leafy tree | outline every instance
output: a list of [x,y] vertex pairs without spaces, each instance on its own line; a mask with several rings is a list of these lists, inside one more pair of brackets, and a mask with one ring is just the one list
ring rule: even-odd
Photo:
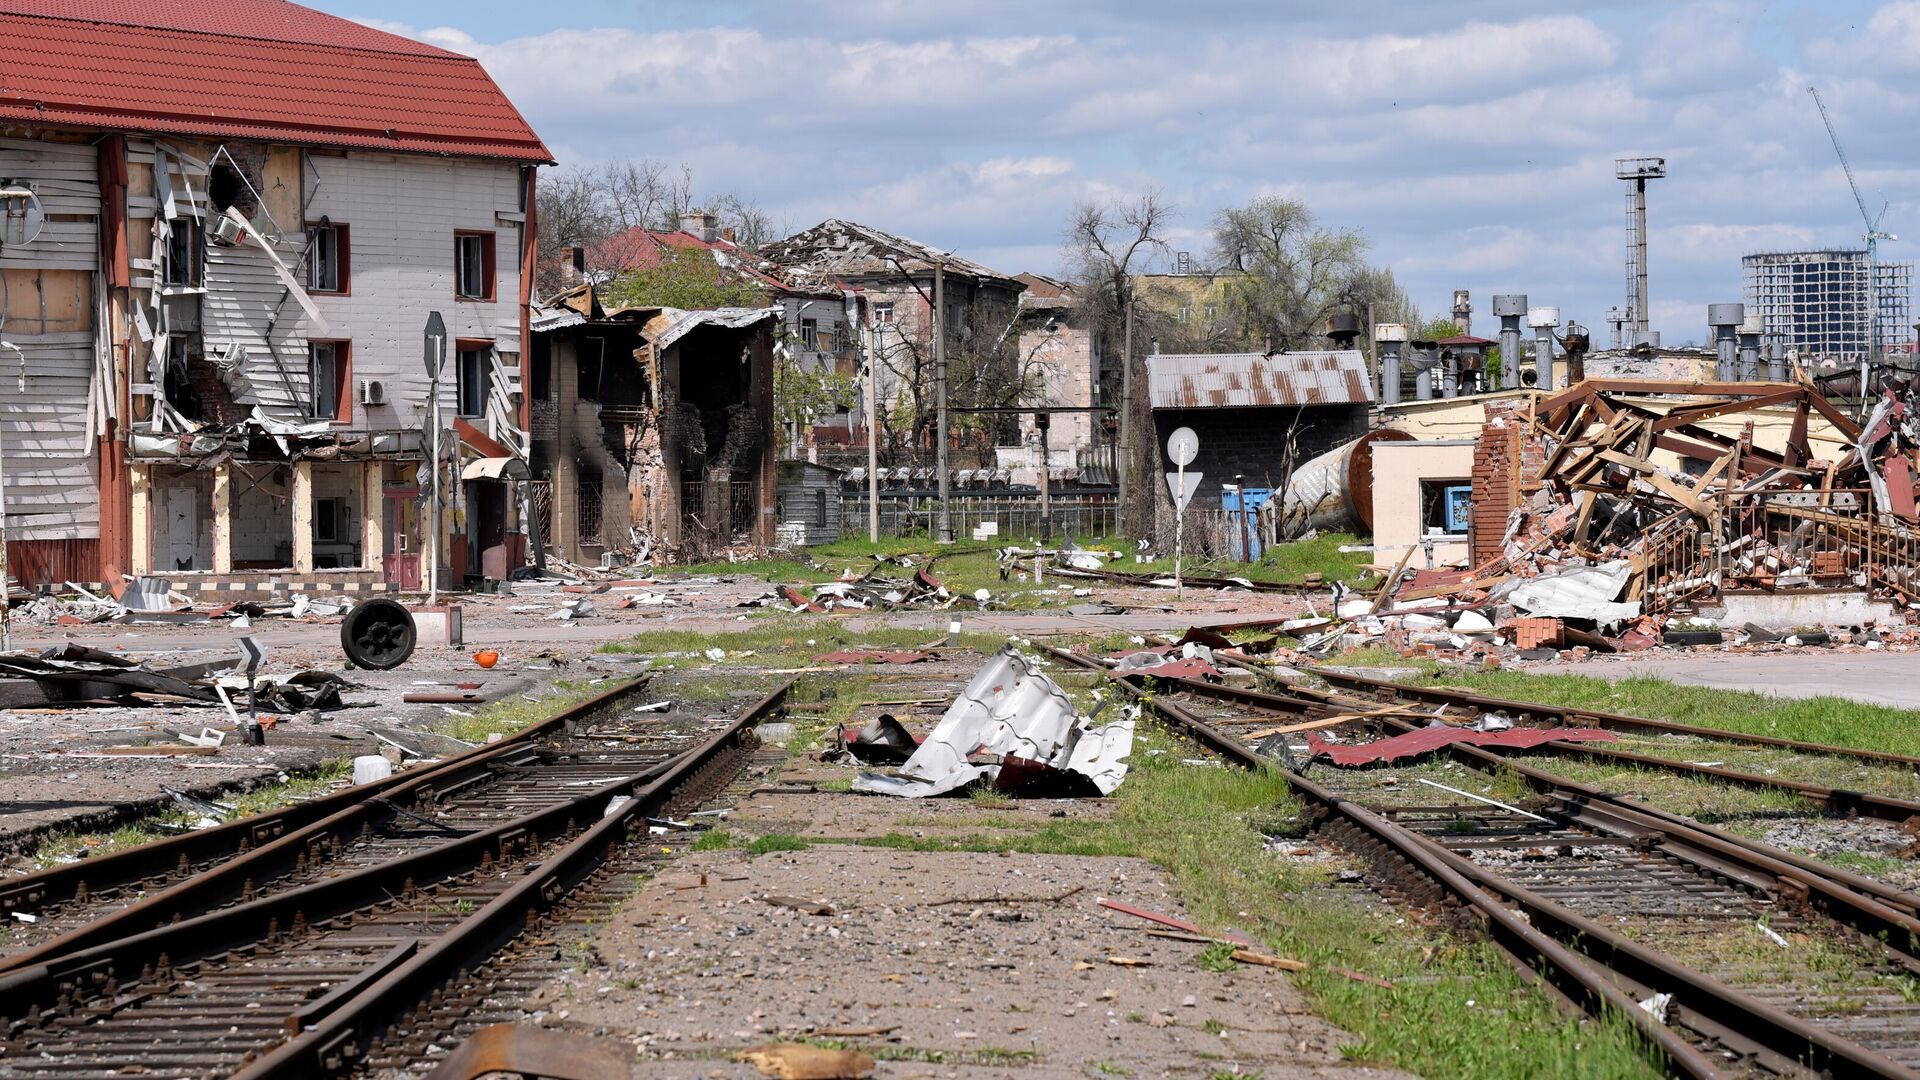
[[1255,349],[1293,350],[1311,347],[1323,336],[1327,318],[1344,300],[1345,287],[1364,269],[1365,239],[1355,230],[1321,228],[1303,201],[1267,195],[1244,207],[1223,209],[1212,223],[1216,265],[1236,271],[1223,285],[1228,306],[1246,345]]
[[1414,336],[1417,340],[1434,341],[1460,336],[1464,333],[1461,327],[1450,319],[1443,317],[1436,317],[1418,326]]
[[770,293],[759,285],[720,266],[708,251],[698,249],[669,249],[654,264],[623,272],[601,291],[602,302],[609,307],[648,307],[657,306],[696,310],[730,307],[759,307],[770,303]]

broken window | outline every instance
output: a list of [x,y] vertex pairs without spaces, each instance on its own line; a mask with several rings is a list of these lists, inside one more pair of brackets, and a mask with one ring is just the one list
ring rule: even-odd
[[165,254],[164,285],[179,287],[199,287],[203,284],[204,247],[202,226],[198,220],[183,218],[172,222]]
[[490,233],[457,233],[455,239],[456,278],[455,293],[458,299],[491,301],[494,297],[494,235]]
[[345,293],[349,291],[348,262],[348,226],[341,224],[323,221],[308,228],[308,260],[307,287],[311,292]]
[[579,480],[576,504],[576,523],[580,541],[587,543],[599,543],[603,522],[602,473],[582,468],[579,473]]
[[894,321],[894,304],[890,302],[875,302],[872,307],[872,324],[877,325],[892,325]]
[[811,318],[802,318],[800,322],[800,336],[803,347],[810,351],[819,351],[819,339],[818,320]]
[[1465,536],[1470,532],[1472,507],[1470,481],[1466,479],[1423,479],[1420,483],[1422,508],[1421,515],[1421,535]]
[[194,335],[182,333],[168,335],[167,350],[168,361],[161,389],[168,404],[187,420],[198,422],[206,420],[197,389],[194,384],[191,370]]
[[210,169],[207,179],[207,193],[209,201],[216,211],[223,213],[230,207],[237,207],[243,215],[251,216],[258,205],[247,180],[239,170],[227,163],[216,163]]
[[346,409],[350,400],[347,393],[349,372],[348,347],[344,342],[316,342],[309,343],[309,362],[310,398],[308,416],[313,419],[342,420],[348,419]]
[[321,498],[314,500],[314,542],[323,544],[337,542],[350,526],[342,528],[347,512],[346,500],[339,498]]
[[490,345],[469,347],[462,345],[457,354],[458,384],[458,416],[476,419],[484,415],[491,382]]

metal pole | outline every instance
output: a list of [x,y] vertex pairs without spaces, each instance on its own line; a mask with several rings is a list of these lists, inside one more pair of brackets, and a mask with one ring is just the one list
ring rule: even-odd
[[431,446],[430,481],[431,514],[430,537],[430,559],[427,571],[429,582],[427,604],[430,608],[437,603],[438,573],[441,551],[441,463],[439,374],[444,358],[444,338],[435,338],[436,367],[430,382],[430,438]]
[[937,451],[936,456],[938,505],[937,542],[948,545],[954,541],[950,510],[950,481],[948,463],[949,442],[948,383],[946,340],[948,330],[944,304],[944,265],[936,262],[934,281],[934,305],[936,309],[935,355]]
[[1132,398],[1133,366],[1132,362],[1133,310],[1131,294],[1126,298],[1121,365],[1122,370],[1119,436],[1115,457],[1115,470],[1117,486],[1117,510],[1116,533],[1124,528],[1127,520],[1129,497],[1129,460],[1132,442]]
[[[1176,502],[1175,569],[1176,599],[1184,597],[1183,578],[1183,529],[1185,504]],[[1186,490],[1184,480],[1185,462],[1179,462],[1176,467],[1177,475],[1177,489],[1180,494],[1177,498],[1183,497]]]
[[1051,538],[1050,478],[1049,445],[1050,413],[1042,412],[1036,416],[1040,445],[1040,508],[1042,535],[1046,540]]
[[1630,344],[1638,341],[1650,328],[1648,309],[1649,301],[1649,289],[1647,257],[1646,195],[1646,177],[1637,177],[1635,181],[1634,198],[1634,215],[1636,227],[1636,268],[1633,319],[1634,340]]
[[[4,461],[5,452],[4,431],[4,416],[0,416],[0,651],[11,652],[10,598],[10,582],[7,549]],[[21,390],[24,394],[24,357],[22,356]]]
[[877,371],[882,330],[878,323],[870,328],[870,345],[868,350],[864,397],[868,433],[867,448],[869,498],[869,541],[877,544],[879,537],[879,489],[877,442]]
[[1860,390],[1863,401],[1862,408],[1863,414],[1873,409],[1874,393],[1869,384],[1872,364],[1878,359],[1879,339],[1877,292],[1877,235],[1870,224],[1867,240],[1867,265],[1868,349],[1862,362]]
[[1252,563],[1245,510],[1245,501],[1243,477],[1235,475],[1236,513],[1238,520],[1241,543],[1240,555],[1243,562]]

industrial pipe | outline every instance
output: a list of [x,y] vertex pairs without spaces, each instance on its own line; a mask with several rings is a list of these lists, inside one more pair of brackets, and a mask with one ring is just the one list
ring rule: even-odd
[[1518,388],[1520,384],[1519,357],[1520,353],[1520,324],[1528,309],[1528,297],[1523,294],[1501,294],[1493,297],[1493,313],[1501,319],[1500,342],[1502,365],[1501,382],[1503,387],[1510,389]]
[[1708,304],[1708,322],[1713,331],[1717,353],[1717,366],[1716,377],[1721,381],[1734,381],[1737,377],[1737,331],[1745,318],[1744,304],[1738,303]]
[[1554,385],[1553,359],[1554,351],[1553,329],[1559,324],[1560,311],[1555,307],[1529,309],[1527,320],[1534,329],[1536,336],[1535,369],[1535,387],[1541,390],[1551,390]]

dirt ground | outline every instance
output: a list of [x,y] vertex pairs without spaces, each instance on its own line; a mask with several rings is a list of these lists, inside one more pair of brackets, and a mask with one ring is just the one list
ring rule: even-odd
[[1253,966],[1218,974],[1199,965],[1203,944],[1150,936],[1155,924],[1099,906],[1102,897],[1181,917],[1184,911],[1157,867],[1137,859],[961,851],[923,852],[865,844],[887,835],[959,841],[1028,831],[1054,818],[1104,815],[1102,800],[983,802],[964,799],[901,800],[816,789],[852,775],[851,769],[798,757],[733,810],[724,826],[737,841],[771,835],[805,836],[811,847],[755,854],[739,849],[692,853],[643,887],[592,942],[592,960],[539,989],[527,1005],[546,1024],[628,1040],[641,1055],[634,1075],[726,1078],[758,1075],[735,1054],[782,1038],[822,1040],[871,1053],[882,1077],[1224,1076],[1376,1078],[1406,1074],[1344,1064],[1345,1033],[1313,1015],[1282,972]]

